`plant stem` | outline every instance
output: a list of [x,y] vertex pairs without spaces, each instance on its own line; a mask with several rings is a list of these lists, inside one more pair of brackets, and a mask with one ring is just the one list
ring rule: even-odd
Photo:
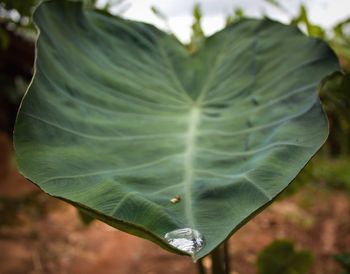
[[225,269],[226,273],[228,273],[229,274],[231,270],[230,261],[230,257],[229,244],[228,240],[224,242],[224,255]]
[[229,273],[225,271],[225,258],[223,250],[223,249],[221,246],[212,251],[211,255],[212,263],[212,274],[227,274]]
[[[211,267],[211,274],[230,274],[231,269],[230,262],[230,258],[229,245],[228,241],[225,241],[222,245],[213,250],[210,254],[211,262],[212,262]],[[201,259],[196,263],[198,271],[198,274],[206,274],[206,270],[203,264],[203,259]]]
[[206,274],[206,273],[203,263],[203,259],[199,259],[201,260],[197,260],[199,261],[196,263],[198,271],[198,274]]

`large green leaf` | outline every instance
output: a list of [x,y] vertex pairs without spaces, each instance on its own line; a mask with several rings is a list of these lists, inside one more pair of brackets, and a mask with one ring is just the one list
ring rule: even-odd
[[36,11],[34,19],[41,32],[37,44],[36,74],[19,110],[15,133],[15,145],[18,163],[22,174],[41,187],[45,192],[70,202],[84,211],[122,230],[151,240],[170,250],[178,252],[165,239],[165,233],[182,228],[193,228],[204,236],[205,245],[193,258],[198,259],[209,253],[255,214],[267,205],[286,187],[323,143],[328,135],[327,121],[319,102],[317,91],[320,79],[339,68],[335,56],[324,42],[305,37],[298,29],[267,20],[243,20],[208,38],[197,53],[191,54],[173,37],[149,25],[130,21],[93,11],[82,11],[80,2],[50,1],[42,4]]

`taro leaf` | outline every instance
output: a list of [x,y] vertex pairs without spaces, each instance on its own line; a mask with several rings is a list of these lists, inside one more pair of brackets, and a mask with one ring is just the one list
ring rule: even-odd
[[[35,12],[34,19],[41,33],[37,43],[36,73],[18,114],[15,132],[15,145],[18,164],[22,174],[51,195],[65,200],[97,218],[119,229],[153,241],[165,248],[180,253],[169,245],[163,237],[167,232],[182,228],[197,229],[205,237],[205,245],[194,257],[198,259],[209,253],[255,214],[271,202],[293,179],[325,141],[328,131],[326,118],[320,105],[317,90],[322,78],[339,68],[336,57],[325,43],[305,36],[295,27],[286,26],[269,20],[242,20],[207,39],[196,53],[191,54],[173,37],[147,24],[129,21],[90,10],[83,11],[81,3],[64,1],[49,1],[42,4]],[[174,204],[170,200],[178,195],[180,199]]]

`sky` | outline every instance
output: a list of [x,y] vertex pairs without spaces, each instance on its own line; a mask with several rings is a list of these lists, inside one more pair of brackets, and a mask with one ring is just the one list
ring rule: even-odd
[[[191,31],[190,27],[193,19],[191,13],[195,3],[199,3],[203,12],[203,29],[206,34],[210,35],[223,28],[226,16],[233,13],[235,8],[242,8],[247,16],[252,17],[259,17],[266,15],[271,18],[284,23],[289,22],[290,18],[297,14],[300,4],[304,3],[307,8],[311,22],[316,23],[329,30],[335,23],[350,17],[350,0],[279,0],[286,11],[278,9],[264,0],[124,0],[124,7],[127,7],[122,16],[130,19],[147,22],[155,25],[161,29],[171,31],[183,42],[189,42]],[[150,8],[154,6],[164,14],[168,19],[168,24],[154,15]],[[112,8],[112,13],[118,13],[123,6]],[[103,4],[104,0],[100,0],[99,4]]]

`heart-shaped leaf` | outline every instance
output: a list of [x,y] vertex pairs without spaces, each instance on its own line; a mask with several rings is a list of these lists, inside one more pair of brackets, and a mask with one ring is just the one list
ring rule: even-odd
[[320,41],[305,37],[296,27],[290,27],[268,20],[243,20],[208,38],[196,53],[191,54],[173,37],[147,24],[129,21],[96,11],[83,11],[81,3],[64,1],[47,1],[37,9],[34,19],[41,32],[37,45],[36,72],[31,85],[22,102],[15,129],[15,145],[18,164],[22,174],[51,195],[65,200],[97,218],[119,229],[151,240],[172,251],[193,253],[195,259],[204,257],[271,201],[286,187],[323,143],[328,135],[327,121],[319,102],[317,91],[320,79],[339,68],[337,59],[327,45]]

